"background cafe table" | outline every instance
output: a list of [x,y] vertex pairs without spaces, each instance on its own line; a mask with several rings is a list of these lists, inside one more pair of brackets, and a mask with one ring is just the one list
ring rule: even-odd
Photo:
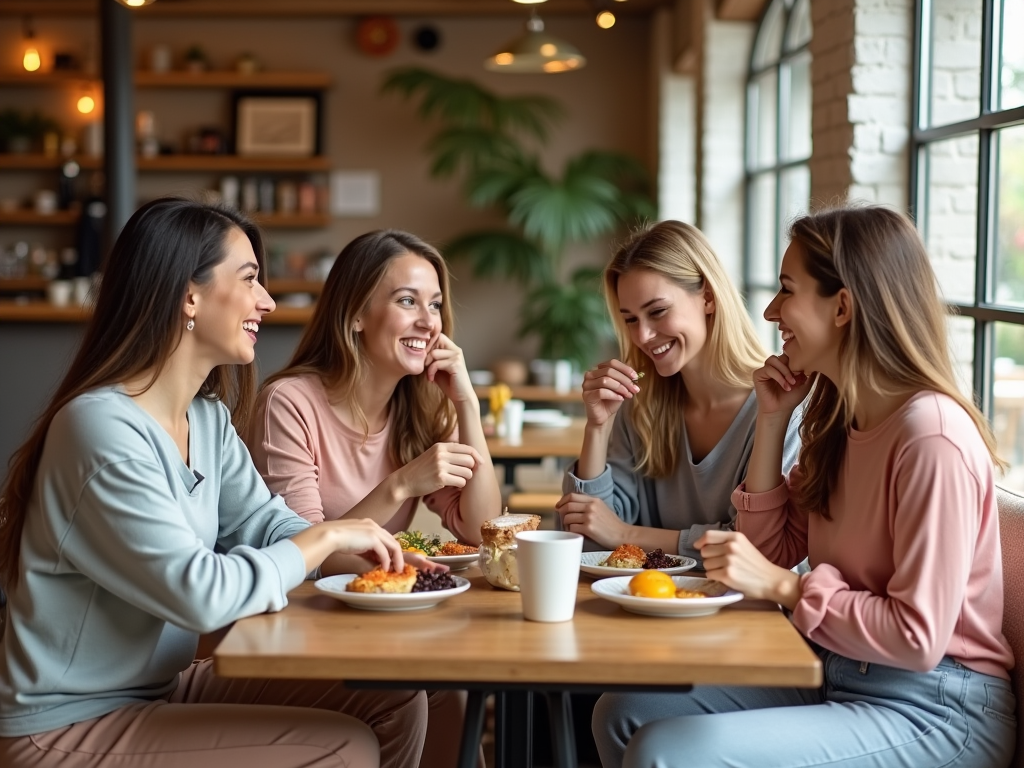
[[556,767],[570,768],[576,764],[568,693],[576,691],[682,691],[696,684],[761,685],[817,687],[823,678],[819,659],[775,605],[742,601],[709,617],[674,619],[633,615],[591,593],[589,579],[581,576],[574,620],[548,625],[523,620],[519,594],[491,588],[476,568],[466,571],[473,587],[431,609],[408,612],[372,612],[353,609],[317,592],[309,581],[290,593],[290,604],[281,612],[255,616],[236,622],[214,653],[215,672],[223,677],[341,679],[349,686],[403,689],[467,689],[469,696],[459,767],[474,768],[484,720],[484,698],[488,692],[496,692],[496,768],[530,765],[528,691],[544,692],[549,698]]
[[577,458],[582,445],[586,420],[582,418],[574,418],[569,426],[559,427],[524,426],[521,438],[516,440],[491,436],[486,439],[488,449],[492,458],[498,460],[534,459],[546,456],[555,456],[561,458]]

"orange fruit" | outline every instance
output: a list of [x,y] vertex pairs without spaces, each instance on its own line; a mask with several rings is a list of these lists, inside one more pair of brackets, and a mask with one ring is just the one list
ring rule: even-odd
[[676,587],[670,576],[660,571],[654,570],[645,570],[633,576],[629,583],[630,594],[634,596],[653,598],[674,598],[676,593]]

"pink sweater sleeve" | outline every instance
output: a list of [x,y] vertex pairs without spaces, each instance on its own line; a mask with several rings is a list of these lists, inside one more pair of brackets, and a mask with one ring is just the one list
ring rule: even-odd
[[[945,437],[934,435],[915,441],[898,458],[891,481],[895,498],[889,517],[894,571],[884,596],[852,588],[836,568],[822,563],[801,578],[802,596],[793,613],[793,622],[807,637],[836,652],[855,659],[920,671],[933,669],[949,647],[972,568],[973,553],[981,522],[979,506],[980,482],[965,465],[959,449]],[[888,558],[885,548],[863,554],[865,558]]]
[[801,562],[807,555],[807,515],[789,502],[789,483],[799,476],[799,466],[795,466],[791,471],[789,482],[785,481],[772,490],[760,493],[746,493],[742,484],[732,493],[731,502],[737,510],[736,529],[747,537],[772,563],[787,568],[791,568]]
[[325,520],[319,484],[319,472],[315,457],[315,438],[311,426],[313,415],[304,413],[303,404],[291,399],[279,388],[275,387],[264,392],[259,399],[249,432],[248,444],[255,464],[272,492],[281,495],[290,508],[312,524],[317,524]]

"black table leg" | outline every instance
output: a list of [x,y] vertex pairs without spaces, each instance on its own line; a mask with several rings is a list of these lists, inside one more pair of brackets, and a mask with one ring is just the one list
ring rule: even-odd
[[480,690],[469,690],[458,762],[458,768],[477,768],[480,745],[484,727],[487,692]]
[[577,760],[570,694],[566,691],[545,693],[549,710],[554,768],[577,768]]
[[495,768],[532,768],[533,749],[532,740],[533,705],[533,693],[529,691],[500,691],[495,694]]

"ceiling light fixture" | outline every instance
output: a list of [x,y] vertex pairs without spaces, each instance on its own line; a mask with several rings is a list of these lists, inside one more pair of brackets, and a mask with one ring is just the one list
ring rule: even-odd
[[24,21],[24,35],[22,57],[22,65],[25,71],[30,72],[36,72],[40,70],[42,63],[42,58],[36,40],[30,17],[26,17]]
[[527,33],[502,47],[497,53],[485,60],[484,65],[486,69],[497,72],[522,73],[555,73],[572,71],[582,68],[586,63],[585,57],[571,44],[545,33],[543,21],[538,17],[535,11],[531,11],[531,15],[526,24]]
[[599,27],[603,29],[608,29],[615,25],[616,21],[615,15],[610,11],[605,10],[598,13],[596,17],[596,22]]
[[130,8],[136,8],[151,4],[156,0],[118,0],[121,4]]

